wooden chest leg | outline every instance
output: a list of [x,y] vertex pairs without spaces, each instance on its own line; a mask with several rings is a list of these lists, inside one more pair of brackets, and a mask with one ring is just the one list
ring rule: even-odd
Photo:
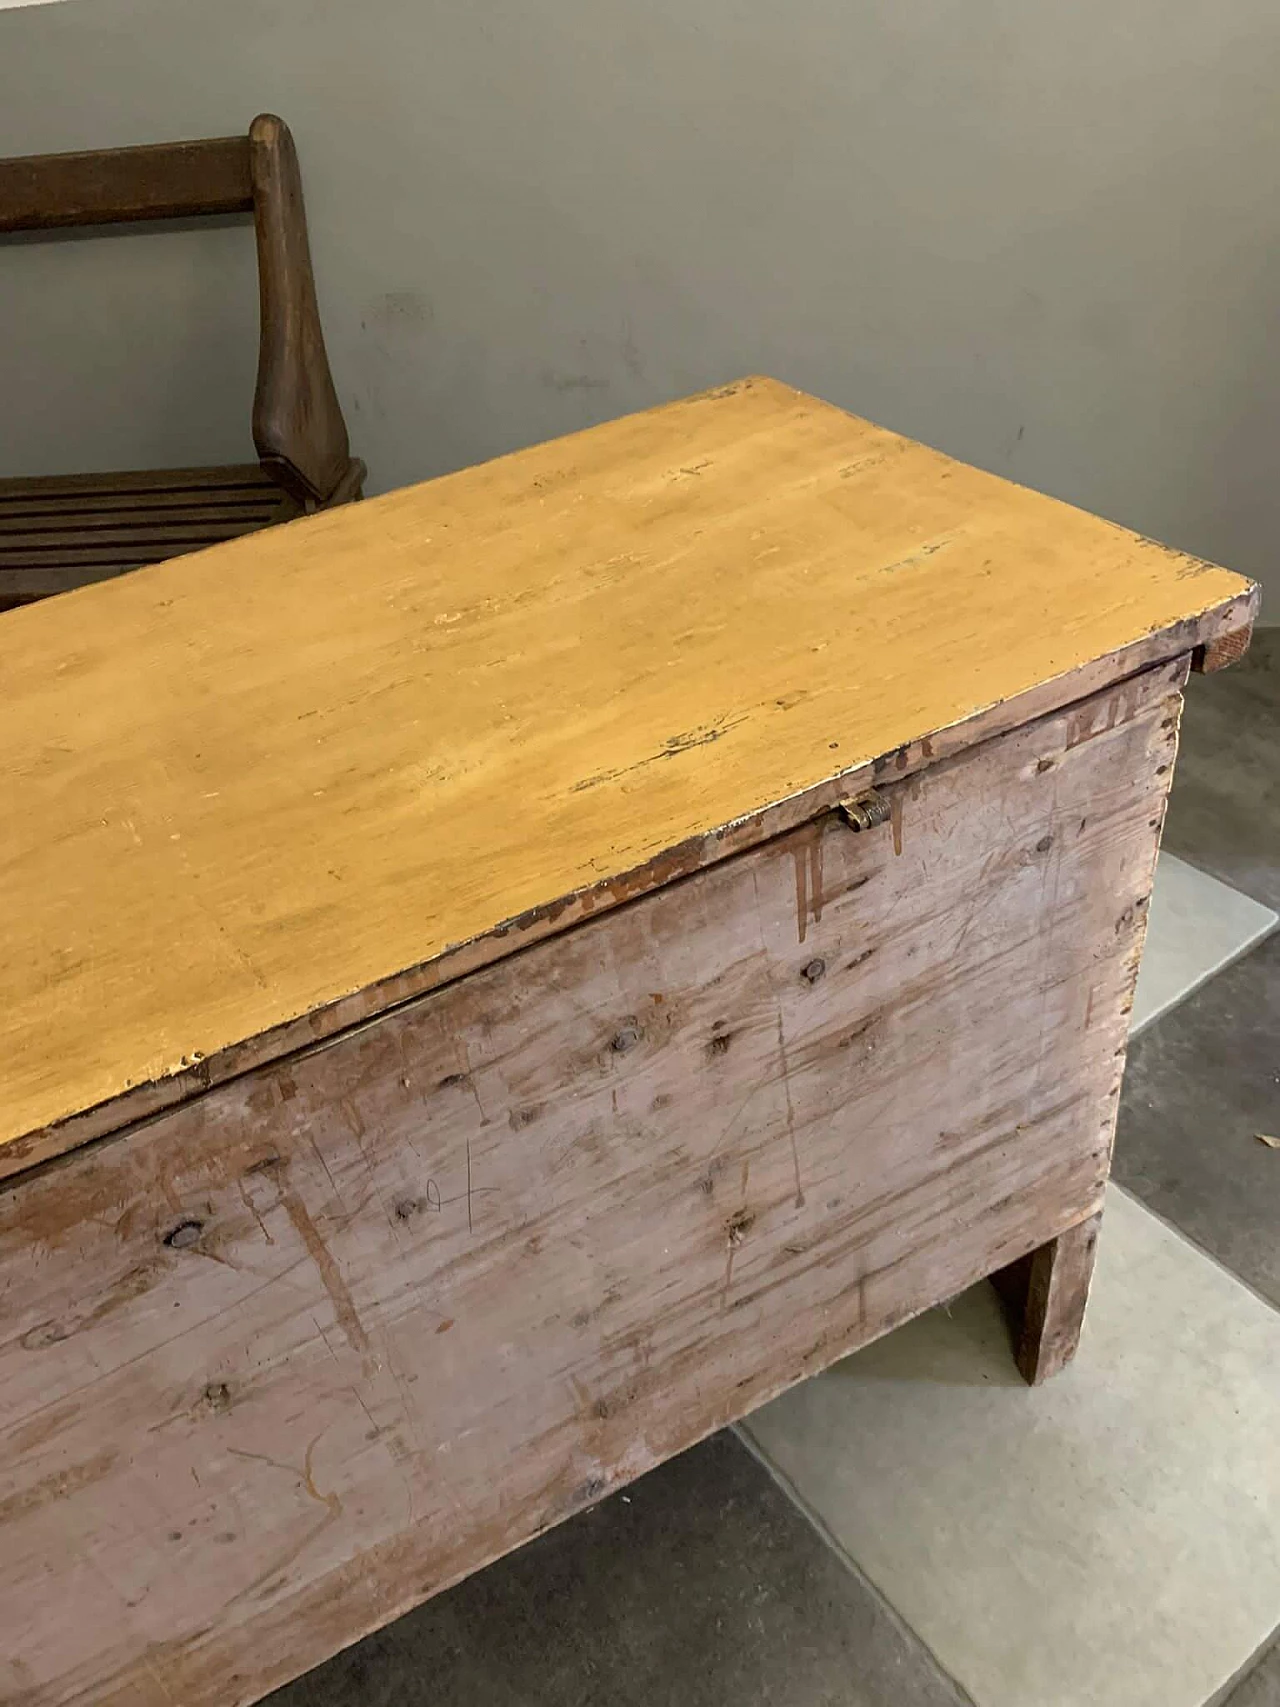
[[992,1277],[1011,1314],[1017,1367],[1029,1384],[1037,1385],[1062,1369],[1076,1355],[1092,1275],[1101,1215],[1100,1211]]

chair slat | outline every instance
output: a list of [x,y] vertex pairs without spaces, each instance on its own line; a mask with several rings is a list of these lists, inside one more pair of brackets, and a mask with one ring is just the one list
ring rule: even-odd
[[253,205],[248,136],[243,136],[75,153],[29,156],[0,160],[0,231],[20,231],[250,211]]

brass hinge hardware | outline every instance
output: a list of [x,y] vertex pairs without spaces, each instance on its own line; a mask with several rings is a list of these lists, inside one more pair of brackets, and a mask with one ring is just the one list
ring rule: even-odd
[[891,816],[891,803],[882,793],[873,789],[859,795],[838,802],[837,809],[853,831],[863,831],[874,828],[889,821]]

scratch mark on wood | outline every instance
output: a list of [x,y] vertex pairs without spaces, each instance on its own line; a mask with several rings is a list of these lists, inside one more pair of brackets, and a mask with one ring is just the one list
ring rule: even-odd
[[260,1462],[284,1472],[297,1480],[302,1481],[302,1475],[296,1466],[262,1453],[253,1452],[241,1448],[227,1447],[228,1455],[248,1461]]
[[464,1064],[463,1083],[470,1089],[478,1111],[480,1115],[482,1124],[488,1124],[488,1117],[482,1101],[470,1057],[470,1053],[464,1040],[460,1043]]
[[144,1668],[157,1686],[162,1694],[166,1702],[176,1704],[176,1700],[160,1672],[155,1665],[150,1656],[144,1653],[141,1657]]
[[106,1296],[79,1314],[73,1314],[43,1322],[23,1333],[17,1341],[24,1350],[39,1351],[60,1343],[77,1333],[94,1327],[124,1308],[135,1299],[145,1294],[168,1269],[169,1264],[158,1258],[141,1261],[111,1287]]
[[322,1152],[313,1134],[308,1132],[308,1141],[336,1197],[340,1197],[335,1181]]
[[233,1607],[282,1575],[329,1525],[333,1520],[332,1512],[328,1512],[296,1542],[233,1595],[226,1603],[228,1609]]
[[917,565],[942,550],[951,543],[955,535],[945,535],[938,539],[925,543],[914,552],[882,566],[878,569],[877,573],[883,575],[891,574],[901,569]]
[[272,1246],[275,1242],[268,1229],[250,1193],[246,1177],[242,1174],[237,1180],[237,1185],[240,1197],[244,1205],[254,1218],[267,1244]]
[[720,1307],[722,1313],[727,1310],[732,1279],[732,1275],[736,1246],[736,1242],[731,1238],[726,1241],[726,1260],[724,1277],[722,1285]]
[[108,1474],[116,1462],[117,1452],[109,1449],[82,1463],[48,1475],[36,1483],[0,1501],[0,1525],[25,1515],[91,1485]]
[[338,1323],[352,1348],[362,1352],[368,1349],[368,1339],[339,1265],[330,1252],[296,1189],[279,1177],[280,1201],[316,1267],[319,1278],[333,1306]]
[[792,1155],[795,1183],[795,1207],[803,1207],[805,1199],[802,1187],[801,1174],[795,1125],[794,1109],[791,1091],[791,1081],[785,1040],[782,1008],[780,1000],[777,1004],[777,1034],[781,1072],[781,1080],[785,1098],[787,1130]]
[[591,775],[574,784],[569,792],[579,793],[626,776],[663,760],[670,759],[721,739],[728,731],[746,721],[747,712],[735,718],[721,718],[711,724],[666,738],[661,748],[628,765]]
[[[214,929],[232,955],[250,975],[262,990],[270,989],[270,983],[252,959],[222,922],[200,897],[197,886],[188,884],[185,890]],[[185,850],[180,850],[183,866],[189,865]]]

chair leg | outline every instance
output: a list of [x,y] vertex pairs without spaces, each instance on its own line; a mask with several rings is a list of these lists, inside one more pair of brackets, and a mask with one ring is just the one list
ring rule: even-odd
[[1036,1386],[1061,1370],[1072,1359],[1078,1347],[1094,1263],[1101,1211],[991,1277],[1012,1313],[1017,1367],[1028,1383]]

